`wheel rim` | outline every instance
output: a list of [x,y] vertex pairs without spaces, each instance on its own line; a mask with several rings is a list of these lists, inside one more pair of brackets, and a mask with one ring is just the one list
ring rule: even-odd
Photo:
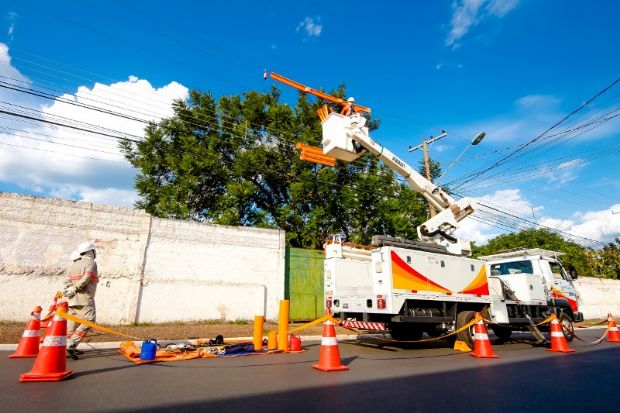
[[561,325],[564,335],[568,336],[572,336],[574,332],[574,328],[570,320],[563,318],[561,321]]

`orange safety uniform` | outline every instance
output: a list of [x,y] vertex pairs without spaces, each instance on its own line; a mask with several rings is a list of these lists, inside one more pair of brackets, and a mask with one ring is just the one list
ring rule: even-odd
[[[95,299],[94,301],[98,280],[97,264],[94,260],[94,255],[93,251],[88,251],[81,256],[78,260],[74,261],[68,272],[65,282],[65,297],[67,297],[69,306],[68,309],[69,313],[78,317],[94,323],[96,319]],[[68,320],[67,329],[68,344],[68,349],[74,349],[84,337],[91,328],[81,324],[76,324],[73,320]]]

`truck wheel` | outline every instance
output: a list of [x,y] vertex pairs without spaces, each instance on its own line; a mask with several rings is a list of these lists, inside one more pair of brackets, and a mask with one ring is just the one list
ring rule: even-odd
[[562,331],[567,341],[570,342],[573,340],[574,336],[574,327],[571,319],[567,314],[563,313],[561,313],[559,317],[559,322],[562,329]]
[[501,341],[505,341],[509,340],[512,334],[512,330],[510,327],[498,326],[493,326],[492,329],[496,337]]
[[[470,348],[474,349],[474,329],[475,325],[472,325],[471,327],[465,330],[461,331],[456,334],[456,340],[464,341]],[[472,321],[475,317],[475,311],[463,311],[457,314],[456,330],[460,328]]]
[[390,334],[393,339],[399,341],[414,341],[422,339],[423,332],[422,330],[409,324],[405,323],[394,323],[390,325]]

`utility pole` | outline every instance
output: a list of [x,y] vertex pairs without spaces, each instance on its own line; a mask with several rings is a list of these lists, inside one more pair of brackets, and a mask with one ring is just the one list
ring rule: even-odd
[[[432,182],[432,179],[430,167],[430,163],[428,147],[433,143],[447,136],[446,132],[442,130],[440,135],[436,137],[430,136],[430,139],[428,141],[423,139],[421,144],[414,147],[409,146],[408,152],[412,152],[416,150],[421,148],[423,150],[424,164],[426,176],[427,179]],[[431,217],[433,217],[437,214],[433,205],[429,203],[429,212]]]

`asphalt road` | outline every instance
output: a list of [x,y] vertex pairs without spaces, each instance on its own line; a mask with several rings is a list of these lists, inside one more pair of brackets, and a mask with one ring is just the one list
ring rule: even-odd
[[[75,370],[72,378],[58,383],[18,383],[19,374],[30,370],[34,359],[7,359],[8,352],[0,352],[0,410],[7,412],[126,412],[281,412],[444,412],[530,412],[539,411],[584,412],[603,412],[620,411],[620,395],[618,384],[620,357],[620,343],[605,343],[591,347],[574,340],[571,346],[577,352],[569,354],[553,353],[531,345],[526,341],[517,340],[506,344],[493,346],[500,359],[478,359],[436,343],[380,346],[373,343],[340,342],[339,348],[343,362],[351,367],[349,371],[325,373],[310,368],[318,357],[319,343],[304,343],[305,353],[234,357],[145,365],[136,365],[112,350],[93,350],[78,361],[68,360],[68,368]],[[592,341],[603,333],[602,328],[577,331],[586,340]]]

